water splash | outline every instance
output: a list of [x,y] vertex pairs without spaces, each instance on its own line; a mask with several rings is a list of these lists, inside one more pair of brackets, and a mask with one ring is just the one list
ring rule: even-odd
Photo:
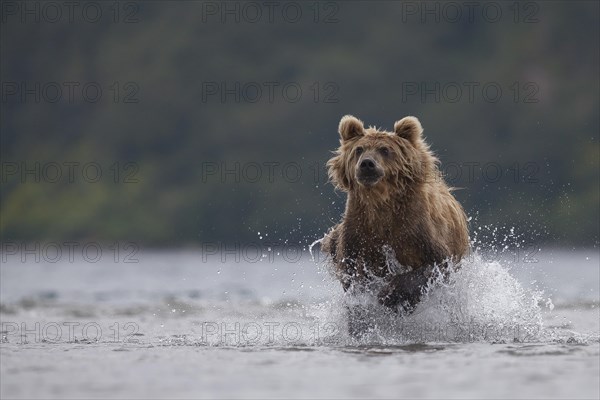
[[314,245],[315,247],[318,243],[320,245],[322,242],[324,238],[322,238],[314,241],[310,244],[308,248],[311,258],[312,261],[315,262],[315,257],[313,251]]
[[440,276],[425,289],[422,299],[412,314],[397,313],[378,304],[375,296],[369,293],[342,295],[329,303],[330,309],[320,306],[314,308],[317,319],[327,320],[339,327],[348,326],[348,317],[343,310],[359,308],[364,316],[367,328],[363,335],[357,338],[350,337],[341,327],[338,332],[341,337],[340,343],[380,344],[402,344],[410,342],[494,342],[511,341],[526,342],[539,340],[542,329],[542,310],[540,304],[543,293],[535,289],[526,289],[498,262],[486,262],[476,253],[461,262],[461,267],[444,277]]

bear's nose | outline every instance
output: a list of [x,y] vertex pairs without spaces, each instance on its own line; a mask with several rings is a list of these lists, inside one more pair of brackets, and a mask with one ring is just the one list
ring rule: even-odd
[[362,160],[360,164],[360,169],[366,171],[370,171],[375,170],[375,163],[372,159],[366,158]]

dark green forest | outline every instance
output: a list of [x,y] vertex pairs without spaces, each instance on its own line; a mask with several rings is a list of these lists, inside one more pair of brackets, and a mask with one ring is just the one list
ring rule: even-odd
[[[150,246],[193,246],[205,241],[253,241],[265,234],[274,242],[311,243],[340,217],[346,198],[327,182],[325,163],[338,144],[337,124],[344,114],[354,114],[368,124],[391,130],[395,121],[407,115],[417,116],[449,182],[471,218],[471,230],[485,226],[508,232],[511,228],[531,241],[556,245],[597,245],[599,237],[599,109],[599,3],[595,1],[495,2],[495,8],[474,7],[472,18],[463,8],[459,17],[441,2],[352,1],[348,2],[276,2],[271,16],[263,3],[193,1],[96,2],[101,18],[76,8],[71,17],[65,8],[60,19],[42,2],[29,2],[33,14],[22,14],[23,2],[2,2],[0,65],[2,92],[0,121],[2,170],[0,233],[3,241],[96,240],[130,240]],[[431,14],[418,7],[431,5]]]

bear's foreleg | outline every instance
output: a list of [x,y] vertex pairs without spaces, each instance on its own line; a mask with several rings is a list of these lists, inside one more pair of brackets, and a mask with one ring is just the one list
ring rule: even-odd
[[432,267],[413,269],[412,271],[392,276],[383,288],[378,295],[378,301],[385,306],[396,310],[399,305],[406,312],[412,312],[420,300],[424,289],[427,285],[432,274]]

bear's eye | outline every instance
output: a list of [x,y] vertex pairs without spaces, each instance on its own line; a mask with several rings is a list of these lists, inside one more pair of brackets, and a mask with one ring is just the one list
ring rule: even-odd
[[363,151],[364,151],[362,147],[357,147],[355,151],[357,155],[359,155],[363,153]]
[[384,156],[388,156],[389,154],[389,148],[385,147],[383,147],[379,149],[379,152]]

